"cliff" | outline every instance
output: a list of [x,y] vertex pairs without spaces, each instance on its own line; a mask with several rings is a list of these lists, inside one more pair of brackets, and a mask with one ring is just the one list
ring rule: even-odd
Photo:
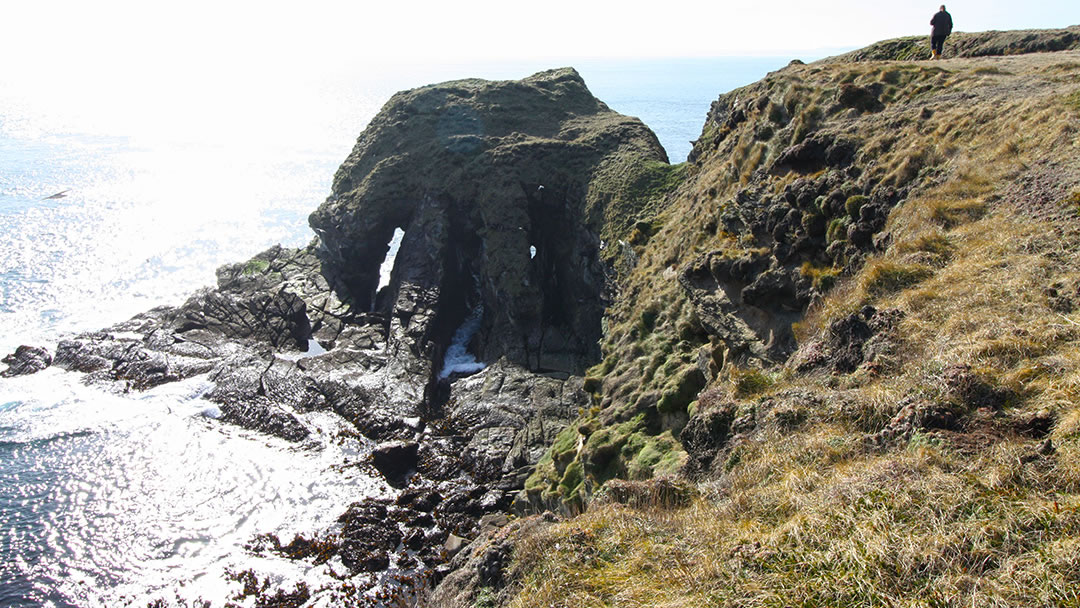
[[[682,183],[635,247],[636,261],[606,319],[602,362],[585,377],[593,407],[559,435],[525,486],[530,503],[581,514],[520,532],[511,529],[475,545],[473,558],[512,553],[499,577],[457,583],[491,605],[1070,605],[1080,582],[1075,555],[1080,539],[1080,446],[1078,285],[1080,190],[1080,54],[1076,51],[1032,52],[1075,47],[1076,27],[1058,31],[969,33],[949,40],[966,56],[934,62],[910,62],[914,38],[888,42],[812,64],[793,63],[756,83],[722,95],[713,103]],[[437,605],[466,605],[447,592]]]

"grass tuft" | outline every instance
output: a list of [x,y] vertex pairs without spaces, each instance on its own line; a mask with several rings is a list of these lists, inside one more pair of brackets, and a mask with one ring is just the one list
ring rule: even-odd
[[892,294],[917,284],[933,276],[933,270],[925,265],[917,264],[906,264],[882,260],[876,260],[869,263],[860,278],[860,287],[868,296],[876,298]]

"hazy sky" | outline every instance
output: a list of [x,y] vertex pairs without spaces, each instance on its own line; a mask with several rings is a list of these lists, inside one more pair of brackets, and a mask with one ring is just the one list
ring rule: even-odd
[[[463,1],[251,0],[5,0],[3,10],[4,31],[0,37],[0,116],[37,114],[64,117],[88,130],[89,118],[102,123],[99,130],[110,134],[170,130],[175,136],[200,125],[263,132],[267,120],[310,114],[330,98],[311,83],[354,82],[393,84],[387,91],[364,90],[375,109],[394,90],[460,77],[517,78],[541,68],[583,64],[588,59],[615,58],[762,55],[811,59],[896,36],[927,34],[937,2],[846,0],[826,3],[807,0],[656,0],[649,2],[594,0],[467,0]],[[967,0],[948,4],[958,31],[1060,27],[1080,23],[1080,0]],[[515,71],[478,66],[480,60],[489,64],[505,61],[530,64]]]
[[[353,0],[276,1],[186,0],[182,2],[149,2],[145,0],[45,0],[4,2],[5,31],[0,40],[0,76],[48,71],[57,74],[123,69],[146,73],[232,67],[261,70],[288,70],[318,62],[329,69],[346,63],[399,61],[440,62],[471,59],[678,56],[703,56],[786,53],[816,49],[861,46],[884,38],[929,33],[928,21],[938,6],[936,2],[870,1],[749,0],[744,2],[689,0],[634,1],[554,0],[515,2],[506,0],[365,2]],[[948,3],[958,31],[1080,25],[1080,0],[966,1]]]

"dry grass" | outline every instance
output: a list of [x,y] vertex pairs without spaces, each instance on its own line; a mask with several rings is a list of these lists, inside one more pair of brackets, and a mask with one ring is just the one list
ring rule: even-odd
[[[519,544],[512,571],[519,589],[512,606],[1080,606],[1080,301],[1064,308],[1048,295],[1050,285],[1080,286],[1080,244],[1063,237],[1056,224],[1002,193],[1034,164],[1046,161],[1071,163],[1080,116],[1075,85],[1064,83],[1050,97],[1018,94],[996,102],[937,104],[931,112],[894,113],[888,128],[866,130],[861,153],[877,159],[868,174],[883,187],[911,187],[910,194],[888,219],[891,247],[835,286],[795,330],[801,342],[815,338],[833,321],[866,305],[903,310],[900,342],[887,367],[877,374],[802,377],[744,369],[727,369],[728,395],[752,411],[761,397],[793,388],[815,392],[825,405],[798,428],[782,432],[764,427],[731,443],[721,456],[720,477],[701,487],[704,496],[683,509],[602,504]],[[907,398],[942,400],[941,371],[954,364],[966,364],[1012,395],[1001,411],[988,413],[994,430],[958,435],[924,430],[885,448],[866,439],[886,426]],[[932,100],[936,92],[996,84],[1025,71],[1020,64],[943,71],[914,65],[813,67],[810,73],[833,84],[882,82],[888,100]],[[738,162],[727,159],[703,167],[700,181],[723,185],[709,199],[729,198],[755,167],[774,152],[746,139],[731,144]],[[683,253],[674,245],[646,252],[628,289],[662,294],[668,318],[681,317],[681,294],[654,279]],[[764,109],[779,125],[804,109],[831,103],[811,88],[792,83],[783,100]],[[641,361],[618,363],[628,382],[636,379],[633,366],[662,371],[676,344],[672,337],[644,339]],[[713,210],[690,205],[671,226],[668,243],[686,243]],[[1036,413],[1049,415],[1053,453],[1039,454],[1039,440],[1019,433],[1017,422]],[[839,278],[834,269],[806,264],[801,271],[816,282]]]
[[1016,606],[1075,606],[1080,600],[1080,468],[1076,441],[1062,445],[1055,456],[1032,461],[1028,444],[1016,442],[1001,443],[971,463],[926,439],[914,438],[905,450],[886,455],[866,454],[852,442],[846,429],[823,425],[806,433],[743,445],[741,463],[712,487],[712,496],[683,509],[632,509],[616,505],[602,506],[518,545],[516,575],[529,592],[518,594],[512,606]]

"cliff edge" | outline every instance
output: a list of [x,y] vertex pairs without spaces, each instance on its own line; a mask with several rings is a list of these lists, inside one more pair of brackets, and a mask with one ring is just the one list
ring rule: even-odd
[[892,42],[811,64],[796,62],[713,102],[683,182],[635,249],[638,258],[606,320],[602,362],[585,376],[593,407],[558,436],[525,486],[528,502],[579,514],[555,524],[529,519],[473,548],[475,563],[500,552],[514,554],[496,576],[462,582],[437,605],[461,607],[460,597],[480,598],[492,605],[1070,605],[1080,582],[1075,554],[1080,533],[1080,375],[1077,270],[1080,259],[1080,53],[1072,48],[1076,28],[1041,32],[996,32],[958,36],[956,47],[969,56],[930,62],[899,56]]

